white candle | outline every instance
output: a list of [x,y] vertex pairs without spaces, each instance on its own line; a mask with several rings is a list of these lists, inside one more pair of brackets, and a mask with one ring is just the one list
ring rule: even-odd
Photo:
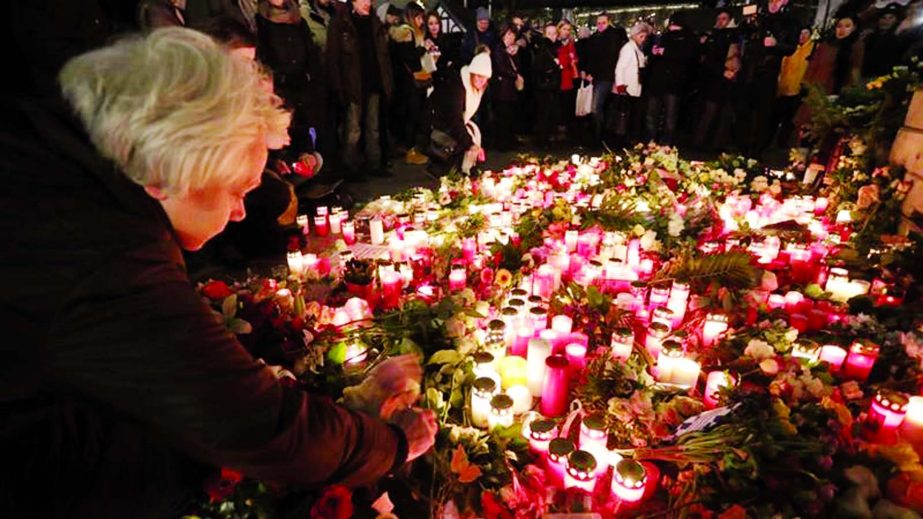
[[728,327],[728,323],[727,316],[720,314],[708,314],[703,329],[703,346],[710,346],[714,344],[718,337],[727,331]]
[[701,369],[700,363],[688,358],[682,358],[673,366],[672,379],[672,383],[684,387],[690,388],[696,385]]
[[844,348],[834,345],[824,345],[821,349],[819,357],[819,361],[826,362],[830,365],[830,372],[838,372],[841,368],[847,356],[847,352]]
[[527,365],[527,375],[528,387],[533,397],[541,397],[546,368],[545,361],[551,353],[551,344],[546,340],[533,338],[528,342]]
[[491,407],[490,402],[497,390],[498,386],[492,378],[481,377],[475,380],[471,393],[471,397],[470,409],[472,424],[477,427],[485,429],[488,425],[488,419]]
[[292,275],[298,276],[302,274],[304,268],[302,252],[298,251],[291,251],[287,253],[287,262],[289,270]]
[[342,231],[342,223],[346,216],[342,213],[332,213],[329,217],[330,230],[332,234],[340,234]]
[[571,333],[573,321],[571,317],[564,315],[557,315],[552,318],[552,329],[559,332],[567,334],[567,333]]
[[384,228],[382,218],[376,217],[369,221],[370,231],[370,240],[373,245],[380,245],[384,243]]
[[488,417],[488,428],[492,430],[497,426],[508,427],[512,426],[514,418],[512,407],[513,407],[513,400],[507,394],[500,394],[494,396],[491,400],[490,407],[491,405],[490,413]]
[[513,399],[513,415],[521,415],[531,410],[533,398],[529,389],[523,385],[514,385],[506,390],[506,394]]
[[923,396],[911,396],[906,407],[904,419],[901,425],[900,430],[901,437],[907,441],[917,449],[923,448]]
[[631,328],[619,328],[612,333],[610,345],[611,353],[613,359],[624,362],[630,358],[633,348],[634,336]]

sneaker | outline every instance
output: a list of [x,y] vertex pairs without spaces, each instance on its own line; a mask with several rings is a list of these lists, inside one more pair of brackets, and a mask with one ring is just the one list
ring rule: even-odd
[[412,165],[425,165],[429,163],[429,158],[416,150],[416,148],[411,148],[406,154],[405,159],[406,163]]

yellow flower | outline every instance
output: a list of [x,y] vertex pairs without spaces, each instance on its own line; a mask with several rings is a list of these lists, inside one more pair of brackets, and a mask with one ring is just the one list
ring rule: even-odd
[[499,269],[496,273],[494,280],[495,284],[501,288],[505,288],[509,286],[512,282],[512,276],[511,272],[506,269]]
[[852,414],[846,406],[835,401],[828,396],[821,399],[821,406],[825,409],[833,411],[842,427],[847,430],[851,428],[853,423],[853,419]]

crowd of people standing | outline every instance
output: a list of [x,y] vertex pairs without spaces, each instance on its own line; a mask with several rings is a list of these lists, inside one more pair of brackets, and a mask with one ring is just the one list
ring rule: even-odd
[[[740,9],[718,11],[712,28],[697,32],[686,13],[674,13],[660,31],[642,20],[624,28],[604,11],[579,28],[567,19],[541,22],[513,14],[499,24],[483,6],[474,12],[475,23],[461,36],[445,34],[439,14],[411,1],[401,9],[387,1],[375,8],[370,0],[257,0],[231,2],[226,9],[256,32],[256,57],[272,71],[276,89],[294,112],[290,147],[276,155],[289,165],[306,161],[310,170],[325,162],[333,176],[359,182],[368,175],[389,176],[393,159],[421,166],[430,162],[433,173],[475,167],[485,146],[502,151],[524,146],[545,150],[559,142],[590,147],[626,145],[643,140],[686,145],[704,151],[733,149],[758,159],[774,142],[783,147],[797,143],[797,129],[811,118],[803,102],[809,84],[831,96],[863,79],[888,73],[893,66],[920,52],[920,28],[912,26],[906,12],[919,10],[918,1],[908,6],[847,1],[835,14],[831,29],[822,34],[787,12],[788,0],[772,0],[744,16]],[[142,3],[142,25],[187,24],[177,0],[153,0]],[[483,88],[472,87],[472,72],[487,80]],[[588,114],[575,110],[580,89]]]

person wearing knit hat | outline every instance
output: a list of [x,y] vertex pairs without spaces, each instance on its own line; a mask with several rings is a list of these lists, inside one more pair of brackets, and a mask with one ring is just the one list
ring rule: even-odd
[[485,49],[477,53],[468,65],[462,67],[458,74],[449,74],[443,82],[438,83],[428,101],[428,113],[431,123],[430,144],[427,148],[431,151],[431,157],[447,170],[459,169],[465,174],[469,174],[474,165],[485,160],[484,152],[481,146],[481,131],[472,119],[477,111],[492,73],[490,53]]
[[485,8],[481,7],[476,10],[476,20],[475,27],[466,31],[461,47],[461,54],[462,62],[469,62],[477,54],[476,50],[481,44],[493,51],[499,40],[497,33],[491,23],[489,11]]

